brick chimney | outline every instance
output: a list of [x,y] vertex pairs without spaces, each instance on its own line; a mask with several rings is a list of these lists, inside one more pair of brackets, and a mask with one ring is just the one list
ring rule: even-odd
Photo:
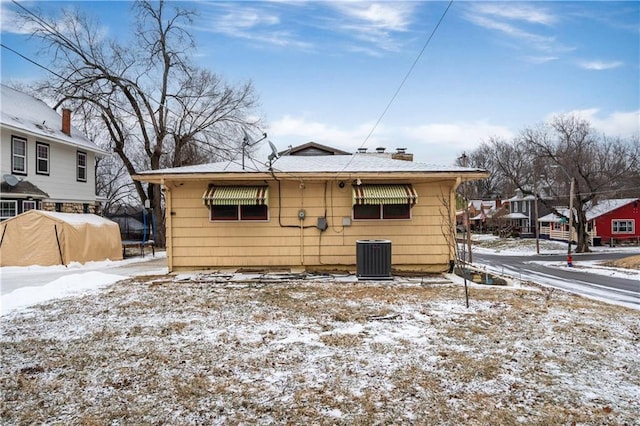
[[409,153],[406,152],[406,148],[396,148],[396,152],[392,154],[392,159],[399,160],[409,161],[413,161],[413,154]]
[[62,112],[62,132],[69,136],[71,136],[71,110],[63,107]]

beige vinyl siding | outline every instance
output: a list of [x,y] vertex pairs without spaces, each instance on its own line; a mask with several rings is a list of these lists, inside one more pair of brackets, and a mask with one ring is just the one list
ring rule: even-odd
[[[437,183],[401,182],[412,183],[418,194],[418,202],[412,209],[412,218],[396,220],[352,220],[352,195],[350,184],[340,189],[336,180],[328,182],[325,196],[325,182],[281,181],[282,195],[278,195],[278,183],[272,180],[269,184],[269,221],[210,222],[208,208],[202,203],[202,196],[210,182],[206,181],[178,184],[168,183],[171,231],[167,242],[170,268],[178,270],[207,268],[272,267],[333,268],[355,269],[356,241],[364,239],[386,239],[392,241],[392,264],[395,269],[401,269],[439,272],[448,269],[452,249],[445,234],[449,225],[443,215],[449,214],[441,201],[443,197],[450,199],[450,192],[455,182],[451,180]],[[328,229],[322,233],[315,227],[318,217],[324,216],[326,210]],[[306,218],[301,222],[298,218],[299,209],[305,209]],[[234,185],[255,185],[256,182],[229,182]],[[351,226],[342,226],[344,217],[351,219]],[[278,218],[280,200],[282,204],[280,222],[287,227],[281,227]],[[301,229],[300,224],[309,228]]]

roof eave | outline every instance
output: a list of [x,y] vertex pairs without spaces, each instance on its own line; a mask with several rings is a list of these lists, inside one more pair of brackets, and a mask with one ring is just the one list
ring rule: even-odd
[[274,178],[285,180],[346,180],[357,179],[375,181],[393,179],[422,180],[454,180],[459,179],[464,182],[484,179],[490,175],[487,171],[394,171],[334,172],[215,172],[187,173],[153,173],[137,174],[132,176],[133,180],[158,184],[177,181],[224,180],[235,180],[254,181],[269,180]]
[[36,138],[45,138],[51,141],[78,148],[98,154],[106,156],[111,154],[111,153],[96,146],[95,148],[70,141],[66,140],[54,135],[49,135],[41,133],[36,132],[6,123],[2,123],[1,126],[13,131],[18,132],[32,136]]

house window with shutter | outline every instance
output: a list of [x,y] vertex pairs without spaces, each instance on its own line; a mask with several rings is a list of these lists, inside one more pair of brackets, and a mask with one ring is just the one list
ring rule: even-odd
[[268,186],[215,186],[211,185],[204,193],[202,199],[204,204],[209,207],[210,221],[266,221],[269,219],[268,214]]
[[380,220],[403,219],[411,219],[411,208],[417,201],[418,197],[416,192],[412,185],[408,184],[397,184],[393,185],[357,185],[353,187],[353,220]]

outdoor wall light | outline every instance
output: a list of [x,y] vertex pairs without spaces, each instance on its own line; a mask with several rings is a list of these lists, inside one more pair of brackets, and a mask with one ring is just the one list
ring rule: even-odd
[[339,188],[343,188],[345,187],[345,183],[344,181],[340,181],[338,184]]

